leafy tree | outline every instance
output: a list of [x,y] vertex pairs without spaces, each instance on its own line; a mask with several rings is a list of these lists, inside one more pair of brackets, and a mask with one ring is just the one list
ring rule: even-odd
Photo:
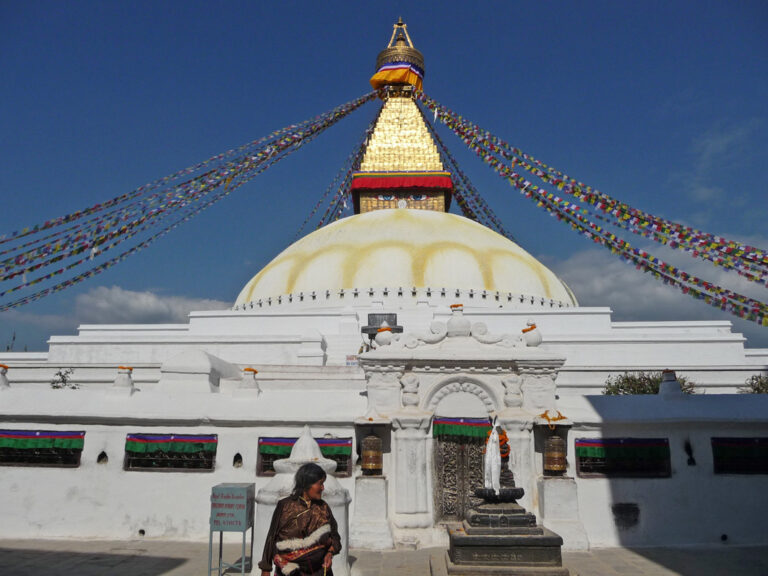
[[768,394],[768,376],[762,374],[757,375],[753,375],[745,381],[745,386],[739,388],[739,393],[756,394]]
[[[605,383],[605,387],[603,391],[603,395],[626,395],[649,394],[657,394],[659,390],[662,379],[662,371],[645,372],[627,372],[623,374],[608,377]],[[694,394],[695,383],[683,376],[677,375],[677,380],[680,384],[683,392],[689,394]]]

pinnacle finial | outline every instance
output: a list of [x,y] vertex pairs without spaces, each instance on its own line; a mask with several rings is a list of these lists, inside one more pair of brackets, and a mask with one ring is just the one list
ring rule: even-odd
[[424,58],[420,51],[416,49],[408,33],[407,26],[403,21],[402,17],[399,17],[397,22],[393,26],[393,32],[387,47],[378,56],[376,66],[377,72],[371,79],[371,85],[377,90],[388,85],[411,85],[421,90],[424,73]]
[[393,31],[388,47],[392,47],[395,42],[400,39],[404,36],[408,43],[411,48],[415,48],[411,40],[407,30],[407,26],[403,21],[402,17],[399,17],[397,22],[393,26]]

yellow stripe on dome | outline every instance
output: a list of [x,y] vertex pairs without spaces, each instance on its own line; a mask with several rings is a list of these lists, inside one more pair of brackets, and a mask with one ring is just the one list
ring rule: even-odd
[[480,224],[454,214],[402,209],[398,210],[380,210],[346,218],[310,234],[291,245],[260,271],[245,287],[238,298],[237,304],[288,294],[386,287],[468,289],[505,292],[552,299],[578,305],[566,285],[548,269],[516,244]]

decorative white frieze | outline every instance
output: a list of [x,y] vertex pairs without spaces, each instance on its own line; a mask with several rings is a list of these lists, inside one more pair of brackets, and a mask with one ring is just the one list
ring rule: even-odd
[[512,408],[517,408],[521,406],[523,402],[521,389],[522,379],[520,375],[516,374],[512,374],[502,378],[501,381],[504,387],[504,400],[505,406]]
[[483,350],[475,344],[492,345],[508,348],[535,348],[541,343],[542,337],[533,321],[529,320],[526,327],[520,335],[504,334],[490,334],[485,323],[480,322],[472,323],[463,316],[463,305],[451,305],[451,315],[447,322],[435,321],[431,323],[428,331],[410,331],[401,335],[392,333],[385,328],[377,334],[375,341],[377,349],[390,346],[396,348],[415,349],[422,346],[438,345],[447,339],[466,340],[472,339],[472,350]]
[[555,410],[556,406],[556,389],[555,380],[558,370],[565,361],[560,358],[552,358],[548,359],[532,359],[520,360],[516,362],[522,381],[521,387],[522,395],[522,408],[527,412],[537,415],[544,411]]
[[415,374],[410,373],[403,376],[400,380],[403,387],[402,398],[402,404],[405,409],[417,409],[419,402],[419,379]]

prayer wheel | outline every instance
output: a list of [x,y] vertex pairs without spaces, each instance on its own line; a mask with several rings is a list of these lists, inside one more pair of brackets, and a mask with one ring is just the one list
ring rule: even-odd
[[545,440],[544,453],[544,474],[548,476],[556,476],[563,475],[566,471],[567,464],[566,455],[566,444],[564,439],[557,435],[553,435]]
[[362,444],[362,474],[368,476],[381,476],[383,469],[383,464],[382,441],[378,436],[370,435],[364,438]]

